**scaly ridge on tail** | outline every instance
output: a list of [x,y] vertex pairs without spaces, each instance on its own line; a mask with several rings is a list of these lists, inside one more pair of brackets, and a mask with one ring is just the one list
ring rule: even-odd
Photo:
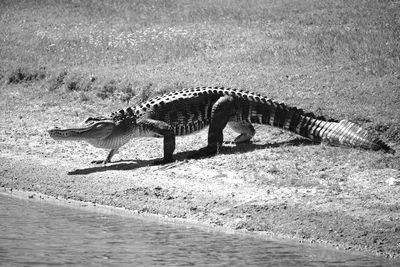
[[372,134],[358,125],[347,120],[343,120],[338,123],[334,122],[325,125],[320,131],[320,136],[322,140],[327,142],[333,145],[344,145],[352,147],[357,147],[366,149],[377,150],[383,150],[388,153],[394,154],[395,151],[373,134]]

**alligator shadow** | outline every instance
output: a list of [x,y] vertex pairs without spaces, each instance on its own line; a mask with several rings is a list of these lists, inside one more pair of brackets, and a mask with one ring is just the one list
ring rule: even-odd
[[298,146],[315,145],[320,143],[316,142],[303,138],[295,138],[290,140],[286,141],[272,143],[260,144],[255,144],[250,141],[245,143],[241,143],[231,147],[222,147],[220,153],[225,154],[229,154],[233,152],[243,153],[250,152],[255,150],[272,148],[285,147]]
[[131,170],[142,167],[147,166],[149,166],[153,164],[153,160],[120,160],[118,161],[114,161],[111,163],[107,165],[100,165],[92,167],[80,169],[77,169],[73,171],[68,172],[68,175],[85,175],[98,172],[103,172],[113,170]]
[[[297,138],[287,141],[273,143],[261,144],[255,144],[250,141],[242,144],[238,144],[233,146],[223,146],[219,153],[222,154],[240,153],[244,153],[260,149],[275,148],[289,146],[316,145],[316,143],[312,141],[306,139],[300,138]],[[107,165],[97,166],[81,169],[77,169],[68,173],[68,175],[85,175],[98,172],[102,172],[114,170],[131,170],[147,166],[155,165],[153,161],[161,159],[155,159],[151,160],[123,160],[115,161]],[[178,162],[183,162],[187,160],[191,155],[198,150],[188,150],[190,151],[181,152],[174,154],[175,162],[170,164],[173,166]],[[167,169],[169,164],[166,164],[165,167]],[[206,157],[212,157],[211,155]]]

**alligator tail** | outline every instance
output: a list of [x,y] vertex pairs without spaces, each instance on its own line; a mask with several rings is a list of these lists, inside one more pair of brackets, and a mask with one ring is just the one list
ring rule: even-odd
[[316,128],[315,132],[322,140],[334,145],[344,145],[352,147],[357,147],[365,149],[382,150],[388,153],[394,154],[396,152],[394,150],[376,136],[376,135],[369,132],[358,125],[346,120],[342,120],[339,122],[325,122],[319,123],[320,126]]
[[374,134],[353,123],[346,120],[339,121],[331,120],[327,120],[323,117],[317,117],[312,113],[306,113],[302,110],[294,107],[289,107],[282,103],[278,103],[268,99],[260,99],[261,105],[254,105],[249,113],[254,115],[250,115],[250,121],[278,127],[293,132],[317,142],[326,142],[332,145],[341,145],[366,149],[377,150],[381,150],[393,154],[396,152],[381,140]]

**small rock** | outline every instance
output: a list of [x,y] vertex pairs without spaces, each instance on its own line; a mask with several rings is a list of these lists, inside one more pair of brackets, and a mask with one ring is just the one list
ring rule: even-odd
[[400,185],[400,177],[392,177],[390,178],[385,181],[387,185],[392,186]]

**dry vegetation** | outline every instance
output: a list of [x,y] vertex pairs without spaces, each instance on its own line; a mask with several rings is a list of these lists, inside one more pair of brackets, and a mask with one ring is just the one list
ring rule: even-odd
[[[146,165],[150,160],[161,156],[159,141],[145,140],[134,142],[121,151],[120,158],[138,160],[137,164],[117,164],[108,168],[85,168],[87,162],[104,156],[99,151],[84,144],[67,143],[62,145],[49,139],[45,130],[54,124],[67,125],[81,121],[88,116],[104,114],[141,101],[156,94],[189,86],[221,85],[256,91],[275,99],[330,117],[351,120],[376,131],[396,149],[400,151],[400,1],[330,1],[326,0],[270,1],[253,0],[183,1],[132,1],[128,0],[98,1],[9,0],[0,2],[0,91],[1,121],[0,148],[5,159],[0,186],[37,191],[44,193],[126,207],[169,216],[193,219],[238,229],[260,230],[308,239],[341,243],[351,247],[364,247],[392,256],[400,255],[399,230],[396,224],[400,219],[399,186],[400,154],[392,155],[350,149],[308,145],[279,130],[269,132],[259,127],[253,146],[236,148],[228,147],[215,157],[189,162],[161,172]],[[186,151],[204,146],[207,134],[203,132],[193,137],[178,139],[178,159],[183,160]],[[18,166],[23,161],[25,173],[32,172],[32,177],[19,173],[23,179],[14,178],[8,166]],[[84,177],[77,179],[64,174],[77,165],[85,170],[76,173]],[[169,199],[158,197],[159,185],[166,191]],[[202,171],[216,173],[210,176],[199,176]],[[42,177],[38,175],[43,169],[49,172]],[[178,183],[196,184],[192,188]],[[233,134],[228,132],[227,139],[234,139]],[[197,172],[187,172],[192,166]]]

